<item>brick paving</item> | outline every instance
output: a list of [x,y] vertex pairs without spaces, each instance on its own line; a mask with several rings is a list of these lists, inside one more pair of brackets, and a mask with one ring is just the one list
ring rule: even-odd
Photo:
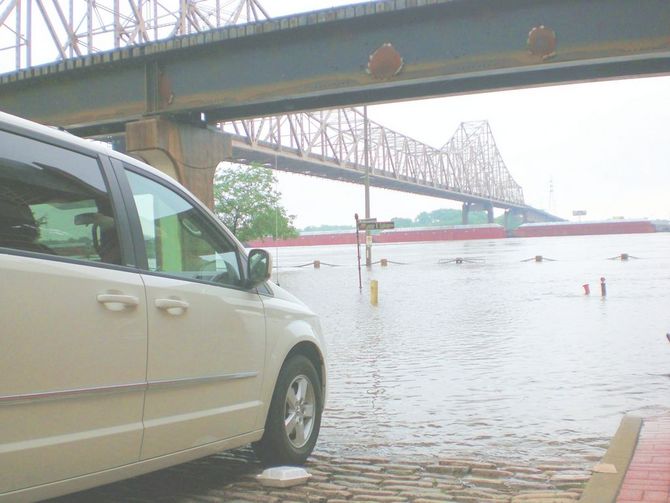
[[[237,503],[404,503],[574,503],[579,500],[590,477],[590,469],[561,460],[549,461],[537,465],[464,458],[434,458],[417,461],[400,461],[377,457],[340,457],[317,453],[310,458],[305,467],[312,476],[308,483],[291,488],[277,489],[262,487],[255,478],[263,469],[249,449],[238,449],[120,482],[55,499],[51,503],[150,503],[216,503],[220,502]],[[663,415],[644,419],[634,453],[616,498],[616,503],[670,503],[670,412]],[[613,501],[616,488],[607,501]]]
[[262,468],[247,448],[202,459],[143,476],[56,499],[51,503],[118,503],[176,502],[181,503],[362,503],[366,502],[387,503],[440,503],[444,502],[479,503],[576,503],[590,474],[584,467],[574,466],[560,460],[532,466],[517,463],[493,462],[477,459],[455,458],[437,458],[420,461],[401,462],[380,457],[338,457],[315,453],[304,467],[313,475],[308,483],[291,488],[279,489],[265,488],[256,481],[255,476],[261,472]]
[[617,503],[670,503],[670,413],[661,416],[645,419],[633,457],[627,471],[617,499]]

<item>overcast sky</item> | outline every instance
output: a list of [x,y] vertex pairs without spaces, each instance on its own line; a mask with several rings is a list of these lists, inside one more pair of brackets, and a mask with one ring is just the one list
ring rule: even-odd
[[[587,210],[587,219],[604,219],[621,216],[670,219],[670,77],[550,87],[408,102],[370,107],[369,114],[372,120],[436,147],[441,147],[463,121],[488,120],[498,147],[512,176],[523,187],[526,202],[534,207],[546,209],[565,218],[571,218],[573,210]],[[289,213],[297,215],[297,226],[347,222],[356,210],[361,214],[364,203],[362,186],[323,181],[297,175],[279,174],[279,187]],[[381,220],[398,216],[413,217],[420,212],[445,207],[460,207],[458,203],[373,188],[371,196],[372,214]]]
[[[670,77],[548,87],[407,102],[369,107],[369,117],[374,121],[438,148],[448,141],[461,122],[488,119],[499,149],[512,176],[523,187],[526,203],[566,218],[572,218],[572,210],[587,210],[587,219],[604,219],[621,216],[670,219]],[[338,182],[329,182],[303,176],[280,173],[279,189],[289,213],[297,215],[297,227],[327,223],[350,223],[355,212],[364,213],[364,187]],[[372,188],[371,197],[372,215],[383,220],[398,217],[414,217],[420,212],[445,207],[460,208],[460,203]],[[351,3],[347,1],[319,0],[262,2],[271,15],[275,16]],[[550,201],[550,184],[553,184],[553,197]]]

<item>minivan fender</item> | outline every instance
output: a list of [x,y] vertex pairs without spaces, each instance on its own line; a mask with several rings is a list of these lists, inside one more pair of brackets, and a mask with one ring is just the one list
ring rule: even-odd
[[295,320],[289,325],[293,334],[291,338],[278,337],[273,347],[272,341],[268,341],[268,347],[266,353],[266,371],[262,392],[263,402],[256,424],[257,428],[264,428],[272,398],[279,374],[283,366],[292,356],[299,354],[308,358],[314,366],[320,378],[323,402],[325,408],[327,384],[327,371],[325,350],[319,336],[313,329],[312,324],[304,320]]

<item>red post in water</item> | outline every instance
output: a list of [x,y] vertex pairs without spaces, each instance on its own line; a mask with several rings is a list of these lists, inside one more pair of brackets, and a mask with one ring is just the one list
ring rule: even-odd
[[589,284],[584,284],[583,286],[585,296],[586,295],[590,295],[590,288]]

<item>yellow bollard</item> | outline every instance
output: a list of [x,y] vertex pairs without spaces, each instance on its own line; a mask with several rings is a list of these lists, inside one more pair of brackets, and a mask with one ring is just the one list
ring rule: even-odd
[[378,303],[378,281],[376,280],[372,280],[370,284],[370,300],[372,305],[377,305]]
[[320,267],[320,261],[318,260],[314,260],[313,264],[315,269],[319,269]]

